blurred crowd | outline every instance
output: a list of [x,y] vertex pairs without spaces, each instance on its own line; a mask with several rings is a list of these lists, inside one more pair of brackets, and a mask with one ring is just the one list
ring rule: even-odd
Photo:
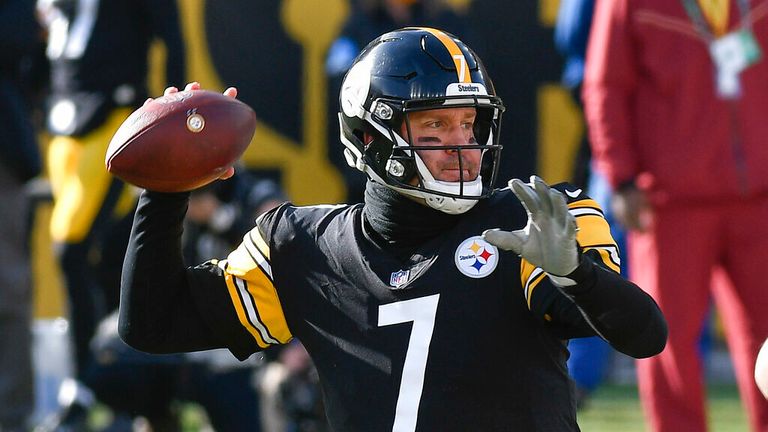
[[[185,44],[176,0],[0,0],[0,261],[0,432],[93,430],[93,407],[104,406],[112,415],[101,430],[182,430],[181,408],[186,402],[200,405],[214,431],[312,432],[326,431],[316,374],[309,356],[298,341],[239,363],[227,350],[160,356],[136,352],[118,339],[116,325],[121,267],[138,191],[107,174],[102,161],[113,131],[149,96],[148,60],[151,43],[160,39],[165,47],[164,85],[181,87],[191,79],[185,67]],[[572,183],[588,192],[605,211],[622,254],[622,271],[651,293],[670,322],[670,343],[663,354],[638,364],[640,390],[649,426],[656,431],[706,431],[702,362],[711,348],[714,306],[724,317],[738,383],[753,430],[768,430],[768,406],[753,381],[755,355],[768,333],[768,316],[762,313],[768,300],[759,269],[767,262],[768,178],[765,174],[767,123],[762,119],[768,93],[768,73],[762,52],[768,40],[768,0],[663,0],[640,2],[625,0],[561,0],[553,41],[563,63],[562,87],[569,92],[587,128],[573,164]],[[232,251],[260,214],[290,199],[277,176],[250,171],[243,165],[234,177],[192,192],[184,235],[184,255],[189,264]],[[67,365],[53,386],[36,386],[33,353],[30,233],[36,216],[32,204],[51,201],[50,247],[61,273],[66,297],[65,348],[45,359]],[[437,0],[354,0],[347,22],[324,56],[328,80],[340,78],[366,43],[387,30],[415,25],[441,28],[465,38],[475,30],[456,10]],[[599,338],[571,341],[569,365],[580,404],[585,404],[604,378],[613,350]],[[350,202],[362,196],[362,183],[348,185]]]

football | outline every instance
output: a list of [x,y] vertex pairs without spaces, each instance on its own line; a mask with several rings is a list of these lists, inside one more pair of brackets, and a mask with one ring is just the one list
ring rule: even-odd
[[122,180],[145,189],[162,192],[177,192],[188,191],[202,186],[219,177],[240,158],[250,143],[255,131],[256,121],[255,112],[246,104],[236,99],[216,92],[204,90],[191,90],[169,94],[150,101],[130,115],[117,130],[109,145],[105,160],[107,170]]

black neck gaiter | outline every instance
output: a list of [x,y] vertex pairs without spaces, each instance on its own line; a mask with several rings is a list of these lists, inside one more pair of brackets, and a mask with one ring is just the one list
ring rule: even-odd
[[398,257],[407,258],[421,245],[453,227],[460,221],[461,215],[450,215],[421,204],[387,187],[369,180],[366,185],[364,201],[364,224],[373,231],[372,236],[375,241],[395,253]]

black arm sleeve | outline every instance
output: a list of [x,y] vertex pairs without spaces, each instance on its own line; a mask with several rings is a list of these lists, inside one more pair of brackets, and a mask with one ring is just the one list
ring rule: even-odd
[[583,316],[584,320],[601,336],[620,352],[636,358],[650,357],[659,353],[665,348],[667,337],[667,328],[666,321],[658,306],[652,298],[635,284],[625,279],[620,275],[597,264],[588,255],[584,254],[577,269],[567,276],[577,282],[575,286],[560,287],[563,293],[571,299]]
[[119,319],[119,333],[126,343],[139,350],[152,353],[169,353],[201,350],[221,347],[210,328],[206,324],[193,299],[181,251],[182,224],[187,206],[189,193],[167,194],[144,191],[140,199],[136,213],[123,267]]

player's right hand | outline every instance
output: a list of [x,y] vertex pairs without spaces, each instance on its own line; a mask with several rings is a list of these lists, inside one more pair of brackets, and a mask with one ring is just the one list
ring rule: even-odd
[[[186,84],[184,91],[198,90],[202,89],[201,83],[195,81]],[[229,178],[233,176],[235,172],[234,166],[230,166],[219,178],[220,180],[224,180]],[[234,87],[229,87],[222,93],[225,95],[233,98],[237,98],[237,89]],[[168,86],[164,91],[163,95],[166,96],[175,93],[179,91],[177,87],[173,86]],[[150,102],[153,98],[149,98],[145,101],[144,105]]]

